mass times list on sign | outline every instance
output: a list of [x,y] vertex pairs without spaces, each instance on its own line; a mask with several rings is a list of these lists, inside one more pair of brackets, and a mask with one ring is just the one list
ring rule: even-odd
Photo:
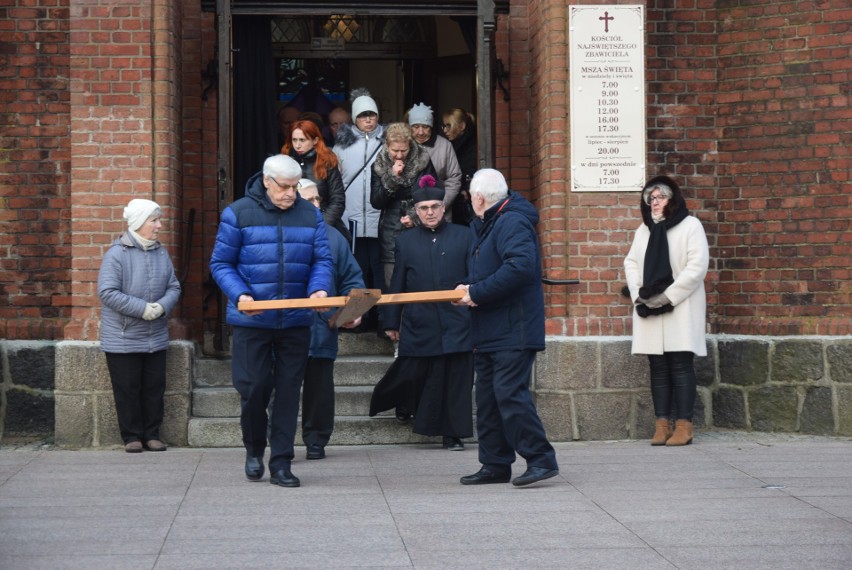
[[634,191],[642,188],[646,177],[645,168],[644,7],[631,5],[571,6],[569,27],[571,191]]

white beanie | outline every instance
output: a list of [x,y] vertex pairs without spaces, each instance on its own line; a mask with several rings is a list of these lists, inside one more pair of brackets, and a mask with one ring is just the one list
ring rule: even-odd
[[144,199],[132,199],[124,209],[123,216],[128,224],[128,228],[132,231],[138,230],[155,212],[159,212],[160,208],[158,204],[150,200]]
[[299,188],[300,190],[311,186],[317,186],[316,182],[310,179],[304,178],[303,178],[299,180]]
[[408,122],[410,126],[421,125],[433,126],[433,113],[431,108],[422,103],[414,105],[408,113]]
[[372,112],[378,115],[378,109],[376,103],[373,98],[367,95],[362,95],[355,99],[352,104],[352,117],[354,121],[361,114],[365,112]]

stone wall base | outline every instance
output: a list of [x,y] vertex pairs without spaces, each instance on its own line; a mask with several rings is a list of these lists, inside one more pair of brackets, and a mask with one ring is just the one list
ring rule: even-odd
[[[696,358],[698,390],[694,421],[697,427],[844,436],[852,436],[852,337],[770,337],[714,335],[707,337],[708,357]],[[106,360],[96,341],[0,341],[0,434],[2,438],[54,436],[56,444],[75,448],[121,445]],[[630,439],[647,439],[653,431],[654,415],[650,395],[647,357],[630,355],[630,337],[551,337],[547,338],[547,350],[538,355],[533,380],[535,400],[551,441]],[[165,418],[161,436],[170,445],[187,446],[195,347],[190,341],[173,341],[169,347]]]
[[[724,428],[770,432],[796,432],[820,435],[852,435],[852,337],[771,337],[712,335],[707,340],[708,356],[695,359],[698,385],[694,422],[697,427]],[[654,414],[650,393],[648,357],[630,354],[630,337],[548,337],[546,351],[538,356],[533,384],[537,405],[549,438],[554,441],[649,438],[653,434]]]
[[[77,448],[122,445],[116,415],[113,394],[105,357],[97,342],[83,341],[63,341],[56,344],[55,430],[55,441],[57,445]],[[191,406],[192,373],[195,355],[194,344],[187,341],[172,341],[168,349],[164,420],[161,429],[161,438],[165,443],[176,446],[188,446],[187,429]]]

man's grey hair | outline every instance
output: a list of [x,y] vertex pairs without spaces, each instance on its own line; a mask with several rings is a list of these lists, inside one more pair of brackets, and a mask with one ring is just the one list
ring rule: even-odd
[[508,186],[503,175],[498,170],[487,168],[476,171],[473,176],[470,183],[469,191],[472,196],[475,193],[480,195],[484,198],[486,203],[492,204],[507,197],[508,193]]
[[269,177],[287,179],[302,179],[302,170],[300,164],[287,155],[280,154],[271,156],[265,160],[263,167],[263,172],[264,176]]

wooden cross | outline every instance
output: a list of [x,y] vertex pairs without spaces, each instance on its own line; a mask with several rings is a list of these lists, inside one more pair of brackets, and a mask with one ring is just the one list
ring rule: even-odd
[[319,298],[306,298],[239,302],[237,308],[241,311],[257,311],[279,309],[315,309],[341,307],[329,321],[329,326],[333,328],[353,321],[365,313],[375,305],[459,301],[466,293],[462,290],[451,290],[388,294],[383,295],[379,289],[352,289],[348,296],[342,296]]
[[605,33],[608,33],[608,21],[613,20],[616,18],[608,16],[608,11],[605,11],[604,16],[598,18],[603,21],[604,21],[605,25]]

